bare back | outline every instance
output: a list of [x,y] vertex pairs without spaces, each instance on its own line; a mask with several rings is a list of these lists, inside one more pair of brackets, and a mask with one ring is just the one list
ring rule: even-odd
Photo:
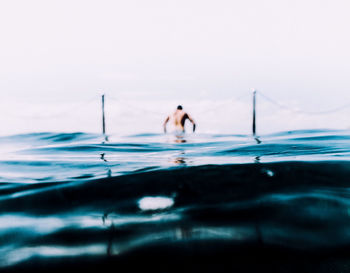
[[194,121],[187,113],[182,110],[177,109],[172,115],[168,116],[163,126],[164,126],[164,131],[166,131],[166,125],[170,120],[170,123],[174,126],[175,130],[183,132],[185,131],[185,122],[188,118],[193,125],[193,132],[195,129],[195,125]]
[[187,113],[181,110],[176,110],[174,114],[172,116],[172,120],[175,127],[178,130],[184,131],[185,122],[188,117]]

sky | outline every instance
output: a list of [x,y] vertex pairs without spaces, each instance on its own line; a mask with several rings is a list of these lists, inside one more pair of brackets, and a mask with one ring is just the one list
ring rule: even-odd
[[[350,76],[350,38],[348,34],[350,1],[344,0],[178,0],[131,0],[127,1],[89,0],[0,0],[0,90],[1,94],[0,109],[1,135],[25,132],[48,131],[85,131],[98,132],[100,128],[100,94],[106,94],[109,117],[109,131],[123,133],[145,131],[161,131],[160,122],[179,104],[183,104],[199,123],[198,130],[204,132],[249,132],[251,116],[251,95],[253,87],[282,104],[298,110],[317,111],[332,109],[350,102]],[[345,117],[349,115],[349,109],[327,116],[307,116],[279,108],[259,98],[258,104],[260,132],[266,132],[316,127],[329,128],[349,128],[350,124]],[[244,96],[245,100],[235,100]]]

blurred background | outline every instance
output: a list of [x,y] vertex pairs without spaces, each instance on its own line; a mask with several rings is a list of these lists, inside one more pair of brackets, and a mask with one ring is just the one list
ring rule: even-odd
[[0,54],[0,135],[7,135],[20,133],[49,131],[54,132],[101,132],[101,95],[106,93],[106,112],[107,134],[128,134],[148,132],[162,132],[162,121],[181,103],[198,123],[198,132],[205,133],[245,134],[251,132],[252,88],[258,89],[257,106],[257,133],[265,133],[289,130],[322,128],[349,129],[350,79],[347,74],[350,69],[350,37],[347,33],[350,20],[348,13],[350,2],[343,0],[294,0],[196,1],[141,0],[121,1],[97,0],[45,1],[3,0],[0,4],[0,31],[1,35]]

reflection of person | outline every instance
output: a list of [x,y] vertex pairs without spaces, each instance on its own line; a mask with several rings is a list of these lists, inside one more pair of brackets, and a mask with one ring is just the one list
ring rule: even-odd
[[196,125],[193,119],[187,113],[183,111],[183,109],[181,105],[179,105],[176,110],[173,114],[167,117],[163,125],[164,130],[165,134],[167,131],[166,126],[169,121],[174,125],[176,132],[181,132],[181,133],[185,132],[185,121],[188,119],[193,125],[193,132],[195,132],[196,126]]

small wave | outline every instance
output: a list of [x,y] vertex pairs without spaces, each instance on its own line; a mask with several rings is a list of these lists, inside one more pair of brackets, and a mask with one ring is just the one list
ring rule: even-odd
[[284,136],[304,135],[311,135],[318,134],[316,135],[325,134],[331,134],[335,133],[336,134],[344,132],[347,132],[344,130],[324,129],[302,129],[300,130],[295,130],[279,132],[266,135],[267,136],[277,137]]
[[128,135],[127,138],[137,138],[152,137],[156,137],[163,136],[163,134],[155,133],[140,133],[142,134],[138,134]]
[[259,156],[267,156],[276,155],[280,156],[289,155],[294,156],[298,155],[319,154],[323,155],[323,154],[335,152],[337,149],[330,149],[326,147],[319,146],[313,145],[305,145],[283,144],[261,144],[259,145],[255,145],[239,147],[232,149],[219,152],[222,153],[229,153],[249,155],[249,154]]
[[88,139],[92,137],[90,135],[88,138],[88,135],[84,133],[80,132],[75,132],[77,133],[65,133],[51,134],[47,136],[41,137],[42,140],[49,140],[53,142],[63,142],[70,141],[78,139]]
[[161,152],[165,150],[167,151],[172,150],[178,150],[173,148],[167,147],[167,148],[155,145],[149,144],[132,144],[134,143],[128,144],[125,143],[121,144],[108,144],[95,144],[73,145],[53,146],[53,145],[20,151],[23,153],[31,153],[35,154],[39,153],[49,153],[72,152],[79,152],[77,153],[93,152],[97,153],[110,152],[136,153],[145,152]]

